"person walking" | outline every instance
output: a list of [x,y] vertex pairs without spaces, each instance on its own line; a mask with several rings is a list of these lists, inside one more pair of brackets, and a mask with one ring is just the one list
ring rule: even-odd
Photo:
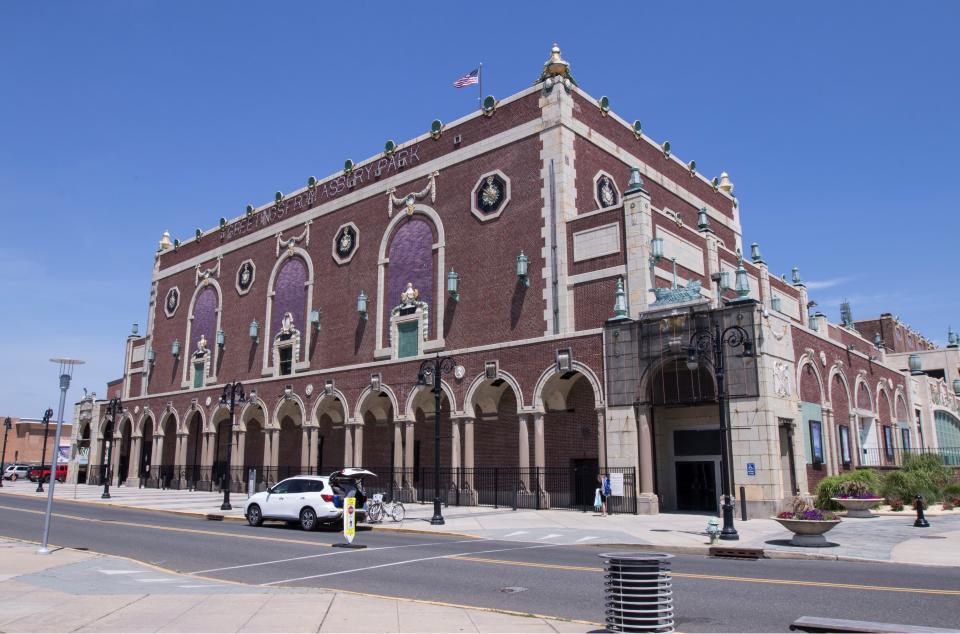
[[607,506],[606,508],[607,499],[611,492],[611,487],[610,480],[608,475],[598,474],[597,478],[599,486],[596,490],[595,503],[595,507],[599,510],[601,517],[607,516]]

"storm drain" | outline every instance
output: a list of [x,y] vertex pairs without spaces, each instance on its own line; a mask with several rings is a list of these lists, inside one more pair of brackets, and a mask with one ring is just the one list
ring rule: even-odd
[[527,588],[518,586],[511,586],[507,587],[503,587],[499,589],[499,592],[504,593],[518,593],[523,592],[527,590]]

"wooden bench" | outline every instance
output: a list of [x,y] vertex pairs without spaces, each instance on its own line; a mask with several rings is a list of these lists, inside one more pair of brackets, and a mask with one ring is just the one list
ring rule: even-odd
[[872,622],[807,616],[802,616],[790,625],[789,630],[794,631],[813,632],[817,633],[830,632],[873,633],[941,633],[956,632],[956,630],[945,629],[922,626]]

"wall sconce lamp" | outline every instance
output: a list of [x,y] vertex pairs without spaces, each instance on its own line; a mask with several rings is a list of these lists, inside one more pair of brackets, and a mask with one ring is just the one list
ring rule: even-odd
[[147,351],[147,360],[150,365],[154,364],[156,358],[156,354],[153,348],[149,347]]
[[909,368],[911,375],[916,376],[923,374],[922,367],[922,363],[918,354],[910,354],[908,358],[908,362]]
[[750,293],[750,289],[746,271],[744,267],[741,258],[736,273],[736,292],[740,298],[746,298]]
[[664,255],[664,243],[662,238],[653,238],[650,242],[650,256],[651,264],[654,265],[660,262]]
[[558,349],[556,355],[556,365],[558,373],[564,373],[572,371],[572,354],[570,348]]
[[221,349],[225,348],[225,332],[222,330],[218,330],[216,334],[216,345]]
[[529,287],[530,285],[528,273],[528,267],[529,259],[522,250],[517,257],[516,264],[516,272],[518,279],[525,287]]
[[701,231],[711,231],[709,220],[706,207],[701,207],[698,212],[698,229]]
[[321,314],[319,309],[312,309],[309,316],[309,321],[313,328],[315,332],[319,332],[321,328],[320,319]]
[[324,392],[326,396],[334,396],[334,380],[326,380],[324,387]]
[[361,291],[357,299],[357,311],[361,318],[361,319],[366,320],[368,319],[368,298],[364,291]]
[[381,376],[378,374],[371,374],[370,379],[370,383],[371,391],[378,394],[381,390]]
[[459,302],[459,288],[458,290],[460,276],[451,267],[451,269],[447,277],[447,288],[450,299],[455,302]]
[[883,342],[879,332],[874,334],[873,343],[877,350],[881,350],[883,346]]
[[283,397],[285,400],[289,400],[293,398],[293,390],[292,385],[287,384],[284,388]]
[[179,340],[175,339],[172,344],[171,351],[172,356],[176,359],[180,357],[181,345]]
[[720,279],[719,283],[721,291],[726,291],[731,289],[730,281],[730,271],[724,271],[720,273]]
[[763,263],[762,257],[758,243],[755,242],[751,244],[751,260],[755,263]]
[[259,324],[255,318],[251,323],[249,327],[249,335],[255,344],[259,344]]

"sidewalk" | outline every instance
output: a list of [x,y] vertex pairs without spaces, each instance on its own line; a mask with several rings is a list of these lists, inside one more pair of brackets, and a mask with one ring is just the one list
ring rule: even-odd
[[[597,514],[565,510],[536,510],[482,507],[447,507],[443,509],[445,525],[431,526],[432,505],[407,504],[407,519],[399,524],[389,521],[375,525],[376,530],[409,530],[452,533],[495,539],[581,545],[629,545],[675,553],[708,554],[708,540],[705,532],[710,515],[667,513],[657,515],[614,515],[600,518]],[[871,519],[846,519],[825,536],[832,546],[824,548],[801,548],[788,545],[791,534],[770,518],[735,522],[741,540],[721,544],[727,546],[762,548],[768,557],[792,558],[868,560],[960,566],[960,510],[928,515],[931,528],[913,528],[914,515],[910,511],[898,514],[887,514]],[[111,487],[111,500],[100,500],[102,487],[82,485],[56,485],[55,498],[84,502],[198,515],[221,515],[226,519],[242,521],[243,494],[232,494],[233,511],[220,511],[222,494],[201,492]],[[35,484],[20,481],[5,484],[0,493],[41,497],[47,495],[34,493]]]
[[570,622],[417,601],[389,599],[349,593],[308,589],[266,588],[224,583],[178,575],[127,559],[62,549],[45,556],[36,554],[37,545],[0,539],[0,578],[4,590],[0,595],[0,631],[7,632],[383,632],[585,632],[598,629],[599,624]]

